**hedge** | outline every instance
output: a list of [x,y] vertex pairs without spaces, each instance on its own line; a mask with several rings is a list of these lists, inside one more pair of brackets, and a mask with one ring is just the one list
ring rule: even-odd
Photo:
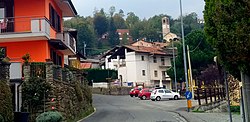
[[9,86],[8,86],[6,81],[0,81],[0,114],[4,119],[5,121],[9,122],[13,121],[13,113],[12,98],[12,94]]
[[83,70],[87,73],[87,79],[89,82],[93,80],[95,82],[107,82],[107,81],[106,77],[107,78],[117,79],[118,78],[117,74],[118,76],[118,72],[116,70],[112,70],[108,69],[109,70],[101,69],[87,69]]

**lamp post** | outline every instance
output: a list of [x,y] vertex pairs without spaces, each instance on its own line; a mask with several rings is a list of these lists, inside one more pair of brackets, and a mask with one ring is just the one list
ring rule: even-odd
[[174,77],[175,83],[175,87],[176,93],[178,89],[177,88],[177,82],[176,77],[176,73],[175,60],[175,53],[174,49],[175,51],[173,41],[175,40],[172,40],[172,46],[173,52],[173,56],[174,70]]
[[184,65],[185,77],[186,87],[186,91],[188,91],[188,82],[187,73],[187,69],[186,54],[185,44],[184,35],[183,21],[182,10],[182,4],[181,0],[180,1],[180,6],[181,20],[181,25],[182,37],[183,47],[183,51]]

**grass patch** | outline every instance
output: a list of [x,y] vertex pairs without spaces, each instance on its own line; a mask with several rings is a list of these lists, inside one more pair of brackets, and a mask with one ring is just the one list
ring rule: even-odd
[[67,120],[67,122],[75,122],[80,120],[84,118],[85,117],[86,117],[92,113],[94,112],[94,108],[91,106],[89,109],[83,112],[79,113],[77,117],[74,119]]
[[240,106],[230,106],[230,109],[233,114],[240,114]]

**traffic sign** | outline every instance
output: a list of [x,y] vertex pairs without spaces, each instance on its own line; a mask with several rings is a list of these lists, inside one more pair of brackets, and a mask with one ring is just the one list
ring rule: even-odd
[[192,98],[192,93],[190,91],[186,91],[185,96],[187,100],[193,99]]

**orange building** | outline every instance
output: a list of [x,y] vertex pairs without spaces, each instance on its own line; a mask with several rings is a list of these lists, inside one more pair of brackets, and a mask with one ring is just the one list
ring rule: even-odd
[[64,62],[64,55],[76,55],[76,37],[71,35],[68,31],[63,31],[63,17],[73,17],[77,15],[75,8],[70,0],[1,0],[0,3],[0,48],[5,55],[10,58],[10,62],[22,62],[22,56],[26,54],[30,54],[31,62],[44,62],[47,60],[53,60],[54,64],[63,66]]

